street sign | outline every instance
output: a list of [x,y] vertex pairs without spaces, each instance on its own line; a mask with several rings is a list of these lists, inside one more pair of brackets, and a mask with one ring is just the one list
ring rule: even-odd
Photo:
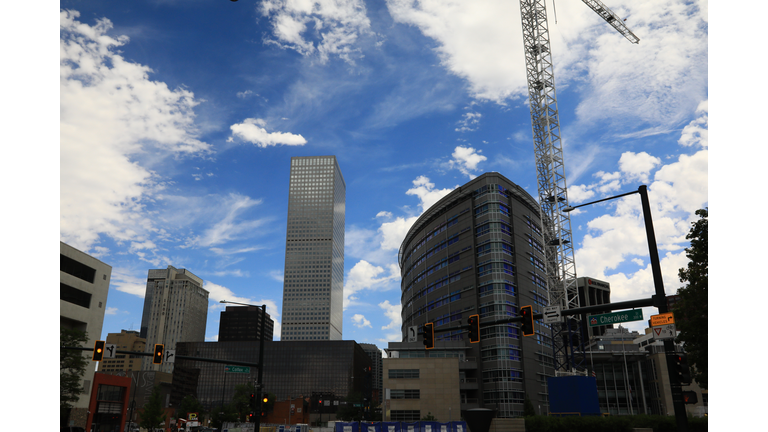
[[175,363],[175,350],[166,350],[166,352],[164,362],[171,363]]
[[609,325],[617,323],[643,320],[642,309],[633,309],[631,310],[604,314],[592,315],[588,318],[590,327]]
[[543,322],[546,324],[557,323],[562,322],[561,310],[560,306],[548,306],[544,307],[543,316],[544,314]]
[[675,324],[673,313],[670,312],[651,316],[650,319],[651,323],[651,327],[664,325],[671,324]]
[[658,340],[671,339],[675,338],[676,332],[675,324],[666,324],[668,325],[658,326],[652,327],[652,335],[654,340]]
[[417,342],[417,326],[409,326],[408,329],[408,342]]
[[250,367],[244,366],[238,366],[226,365],[225,368],[225,372],[234,373],[250,373]]
[[103,358],[111,359],[115,359],[116,349],[116,345],[114,344],[105,344],[104,349],[104,354]]

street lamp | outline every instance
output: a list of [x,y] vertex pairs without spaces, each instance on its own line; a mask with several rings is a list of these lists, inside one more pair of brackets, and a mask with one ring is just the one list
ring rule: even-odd
[[[255,426],[254,430],[258,432],[260,430],[262,403],[261,393],[263,392],[263,387],[262,383],[263,371],[264,343],[264,335],[266,311],[266,304],[261,305],[262,312],[261,319],[261,326],[259,341],[259,359],[258,363],[257,392],[259,396],[256,401],[256,413],[254,414],[255,420],[254,426]],[[234,304],[246,306],[258,307],[259,306],[248,304],[221,300],[220,303],[229,304]]]
[[[630,192],[575,206],[567,206],[563,208],[562,212],[571,212],[577,208],[638,193],[640,194],[648,244],[652,271],[655,289],[654,306],[658,308],[659,313],[667,313],[668,309],[657,246],[646,185],[641,185],[637,191]],[[667,365],[673,399],[673,405],[677,424],[679,432],[688,432],[687,416],[682,395],[682,387],[678,378],[674,373],[673,366],[668,360]],[[674,342],[669,339],[664,339],[665,358],[675,353]]]

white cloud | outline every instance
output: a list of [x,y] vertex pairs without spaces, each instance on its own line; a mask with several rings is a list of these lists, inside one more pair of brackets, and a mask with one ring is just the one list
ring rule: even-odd
[[466,113],[463,115],[463,119],[457,122],[458,127],[454,131],[461,132],[473,131],[477,130],[477,126],[482,116],[480,113]]
[[304,56],[315,55],[321,63],[327,62],[330,56],[337,56],[352,64],[361,55],[358,48],[354,48],[359,36],[370,34],[370,22],[366,15],[365,3],[361,0],[264,0],[259,7],[260,13],[271,20],[274,39],[267,39],[266,43],[271,43],[281,47],[295,50]]
[[627,180],[637,180],[643,183],[647,183],[649,179],[649,172],[661,163],[661,159],[657,157],[652,156],[645,152],[638,153],[626,152],[621,155],[619,162],[619,168],[623,173],[627,175]]
[[246,90],[246,91],[239,92],[235,95],[239,98],[240,98],[244,99],[253,94],[254,93],[250,90]]
[[370,321],[366,319],[363,315],[359,314],[356,314],[351,318],[355,326],[359,328],[367,327],[371,327],[371,325]]
[[477,171],[479,163],[487,160],[487,157],[479,154],[482,151],[469,147],[457,146],[452,154],[453,159],[449,162],[449,166],[458,168],[463,174],[468,176],[470,180],[475,178],[477,176],[469,172],[471,171]]
[[428,177],[424,176],[418,176],[413,182],[414,187],[406,191],[406,195],[414,195],[418,197],[420,201],[419,208],[420,206],[422,214],[425,211],[442,198],[450,193],[454,189],[434,189],[435,185],[431,183]]
[[119,267],[113,267],[110,279],[110,285],[119,291],[134,295],[138,297],[144,298],[146,290],[147,275],[146,270],[139,272],[135,272],[125,268]]
[[595,195],[595,191],[590,189],[585,185],[573,185],[568,187],[568,198],[570,204],[576,204],[587,200]]
[[127,61],[118,54],[117,48],[129,42],[125,35],[114,38],[105,34],[113,27],[109,20],[101,19],[93,26],[77,21],[79,12],[60,11],[60,230],[61,240],[86,252],[98,242],[100,235],[104,234],[118,241],[131,240],[144,241],[157,229],[145,213],[144,203],[163,187],[159,177],[141,160],[151,153],[155,163],[171,155],[200,154],[210,151],[209,145],[198,140],[193,109],[198,103],[191,92],[183,89],[170,90],[165,83],[149,80],[150,67]]
[[681,145],[689,147],[698,145],[704,148],[708,148],[708,101],[702,101],[697,108],[697,113],[701,113],[700,117],[692,121],[684,128],[681,136],[678,142]]
[[119,310],[117,308],[113,307],[107,307],[105,310],[105,315],[116,315]]
[[[247,220],[243,221],[239,220],[239,216],[245,211],[250,208],[261,204],[262,200],[254,200],[249,197],[231,193],[221,204],[216,210],[223,211],[225,214],[218,216],[222,218],[210,227],[204,230],[202,235],[197,236],[191,239],[191,243],[200,247],[208,247],[228,242],[237,239],[241,239],[250,235],[255,235],[256,229],[267,222],[265,219]],[[239,253],[254,250],[254,248],[249,248],[228,252],[231,253]],[[223,254],[224,250],[220,249],[212,248],[212,250],[216,249]]]
[[402,324],[401,309],[402,309],[400,304],[394,305],[390,304],[389,300],[386,300],[378,305],[384,310],[384,314],[391,322],[387,325],[382,327],[382,330],[394,329],[398,331],[398,334],[400,334],[400,329]]
[[[581,2],[564,2],[557,5],[558,16],[568,17],[549,29],[556,81],[561,88],[576,81],[585,95],[577,110],[580,120],[612,120],[643,127],[651,122],[657,122],[669,128],[677,125],[706,93],[707,79],[707,2],[686,2],[682,0],[659,0],[648,2],[618,0],[609,5],[642,40],[638,45],[631,44]],[[466,80],[472,97],[504,104],[509,98],[528,97],[519,4],[501,0],[458,1],[454,0],[387,0],[387,6],[395,22],[414,26],[437,44],[435,49],[443,66],[453,74]],[[554,21],[550,10],[549,23]]]
[[354,301],[359,300],[355,295],[360,291],[365,289],[369,290],[384,286],[389,282],[400,277],[398,266],[388,265],[389,274],[385,274],[385,268],[373,265],[365,260],[361,260],[350,270],[346,279],[344,287],[344,295],[343,306],[345,310]]
[[[282,145],[299,146],[306,144],[307,140],[301,135],[284,132],[267,132],[266,128],[266,121],[259,119],[249,118],[238,124],[230,125],[233,135],[263,148],[270,146]],[[232,135],[228,140],[228,142],[234,141]]]

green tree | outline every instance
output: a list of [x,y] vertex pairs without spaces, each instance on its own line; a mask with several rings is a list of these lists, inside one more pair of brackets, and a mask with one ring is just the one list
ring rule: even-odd
[[[246,384],[240,384],[235,387],[234,395],[232,401],[235,410],[238,414],[239,421],[244,422],[251,411],[250,404],[250,395],[254,390],[253,386]],[[260,415],[260,413],[255,413],[255,415]],[[257,398],[261,396],[256,395]]]
[[155,386],[149,399],[145,405],[144,405],[139,424],[140,427],[146,429],[151,432],[156,429],[161,428],[160,424],[165,421],[166,416],[162,406],[162,401],[158,386]]
[[198,413],[198,418],[202,419],[206,412],[202,404],[195,396],[191,395],[186,395],[182,400],[177,408],[176,417],[186,419],[189,412],[190,413]]
[[536,414],[533,403],[532,402],[528,396],[526,394],[524,401],[524,410],[523,415],[524,417],[535,416]]
[[233,404],[227,404],[225,405],[216,407],[211,410],[211,425],[216,429],[221,430],[224,422],[238,422],[238,413],[236,409]]
[[690,260],[686,268],[680,268],[679,273],[680,281],[686,285],[678,290],[679,302],[675,304],[674,309],[676,326],[680,333],[677,340],[683,343],[691,366],[692,376],[701,387],[706,389],[708,384],[707,374],[708,370],[708,226],[708,208],[695,211],[700,219],[692,223],[692,227],[685,239],[691,240],[691,246],[686,249],[686,255]]
[[430,413],[432,412],[427,412],[429,413],[420,419],[422,421],[437,421],[437,419]]
[[[62,426],[68,426],[69,414],[74,404],[83,392],[82,383],[82,378],[90,361],[82,351],[76,350],[66,350],[62,349],[60,352],[60,421]],[[60,347],[81,347],[87,342],[88,338],[86,332],[73,329],[66,329],[62,328],[60,331]]]

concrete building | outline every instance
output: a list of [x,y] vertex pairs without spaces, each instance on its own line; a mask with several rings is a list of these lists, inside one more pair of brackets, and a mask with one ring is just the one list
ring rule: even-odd
[[446,422],[461,419],[460,382],[459,358],[387,358],[383,360],[383,384],[386,392],[383,406],[382,419],[386,421],[415,422],[430,414],[434,416],[439,422]]
[[345,207],[345,182],[335,156],[291,157],[290,185],[285,260],[281,340],[287,341],[310,340],[342,340]]
[[[499,173],[486,173],[456,189],[425,211],[411,227],[400,248],[402,323],[403,342],[407,340],[409,327],[415,327],[420,334],[425,322],[435,323],[436,339],[435,349],[426,351],[416,343],[389,343],[388,351],[397,351],[399,357],[459,357],[459,365],[461,409],[494,408],[501,419],[522,416],[525,395],[546,414],[548,405],[546,377],[554,375],[550,326],[536,320],[534,337],[522,337],[518,324],[482,325],[488,322],[517,316],[520,306],[532,305],[535,313],[541,313],[547,304],[544,245],[538,204],[532,196]],[[480,343],[470,345],[466,333],[460,330],[441,332],[441,328],[466,324],[469,315],[480,314]]]
[[[589,277],[580,277],[576,279],[580,305],[582,307],[601,305],[610,303],[610,283]],[[592,327],[588,326],[587,314],[582,314],[582,326],[586,331],[586,339],[587,341],[594,336],[598,336],[604,334],[607,328],[613,328],[612,325]]]
[[[125,330],[121,330],[121,333],[109,333],[106,338],[106,343],[116,345],[116,350],[139,352],[146,352],[146,339],[140,337],[139,331]],[[141,370],[142,362],[142,356],[126,354],[116,354],[114,359],[103,359],[98,366],[98,372],[107,373],[123,371],[137,371]]]
[[[111,275],[111,267],[95,258],[60,241],[60,329],[74,329],[86,332],[89,340],[85,343],[85,347],[93,347],[95,342],[101,338],[102,329]],[[88,366],[82,380],[83,392],[70,413],[69,419],[71,426],[85,427],[88,420],[88,408],[91,398],[95,369]],[[91,352],[84,352],[83,356],[91,358]]]
[[[148,274],[140,336],[145,339],[150,350],[157,344],[163,344],[166,350],[175,349],[177,342],[191,342],[204,341],[206,328],[209,292],[203,288],[203,280],[185,269],[177,269],[170,265],[166,269],[149,269]],[[142,370],[152,370],[169,373],[173,371],[173,363],[164,363],[160,365],[153,365],[151,357],[144,357],[142,361]]]
[[[237,341],[259,341],[262,335],[261,323],[262,315],[262,308],[255,306],[227,306],[225,310],[221,312],[219,326],[218,341],[222,342]],[[264,320],[264,328],[263,333],[266,341],[273,341],[274,322],[267,313]]]
[[[371,366],[370,358],[355,341],[314,341],[274,342],[265,342],[264,355],[263,391],[275,394],[277,401],[302,396],[308,400],[311,394],[322,392],[334,395],[334,400],[345,398],[353,391],[362,393],[366,385],[363,371]],[[173,375],[173,391],[171,402],[175,406],[186,396],[192,394],[208,409],[231,402],[236,386],[243,384],[254,385],[258,372],[257,367],[250,367],[249,373],[226,372],[223,364],[209,362],[177,359]],[[242,362],[259,363],[259,341],[241,342],[190,342],[177,344],[177,355]]]

